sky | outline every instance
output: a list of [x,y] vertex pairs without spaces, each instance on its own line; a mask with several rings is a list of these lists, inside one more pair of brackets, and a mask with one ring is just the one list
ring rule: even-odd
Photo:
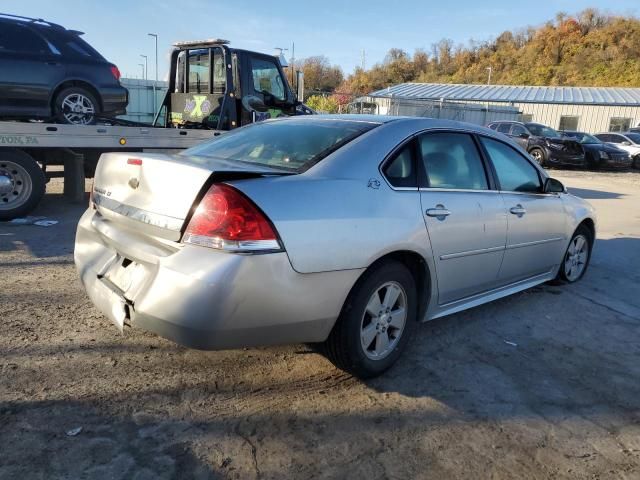
[[154,79],[154,41],[147,33],[158,33],[159,79],[165,79],[168,69],[168,58],[172,43],[177,41],[222,38],[230,40],[232,46],[274,54],[274,47],[289,48],[285,54],[289,59],[294,41],[296,59],[323,54],[347,75],[361,64],[364,49],[366,67],[382,61],[389,48],[401,48],[410,53],[419,48],[429,51],[431,45],[443,38],[451,38],[456,44],[493,39],[503,31],[544,24],[559,12],[575,13],[592,6],[608,13],[640,16],[640,2],[636,0],[619,0],[615,2],[572,0],[515,1],[467,0],[446,1],[410,0],[397,1],[353,0],[280,1],[236,0],[229,1],[203,0],[0,0],[0,12],[42,18],[85,33],[84,38],[109,60],[117,65],[125,77],[141,78],[143,55],[148,55],[148,77]]

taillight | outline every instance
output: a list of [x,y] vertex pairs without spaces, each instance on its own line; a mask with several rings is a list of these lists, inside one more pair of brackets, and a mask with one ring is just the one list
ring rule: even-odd
[[183,237],[183,243],[187,243],[234,252],[279,251],[281,246],[274,228],[264,214],[247,198],[236,189],[226,184],[214,184],[209,189],[201,201],[189,223]]
[[114,79],[118,80],[121,78],[121,74],[117,66],[113,65],[110,68],[112,75],[116,78]]

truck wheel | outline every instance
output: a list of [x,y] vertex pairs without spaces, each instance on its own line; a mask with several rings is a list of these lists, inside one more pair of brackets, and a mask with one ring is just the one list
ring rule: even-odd
[[46,178],[42,170],[34,159],[24,152],[17,151],[0,151],[0,221],[8,220],[25,215],[35,208],[45,193]]
[[96,115],[100,113],[99,104],[94,95],[87,90],[81,87],[71,87],[63,90],[57,95],[54,101],[54,110],[56,118],[60,123],[76,125],[90,125],[95,123]]

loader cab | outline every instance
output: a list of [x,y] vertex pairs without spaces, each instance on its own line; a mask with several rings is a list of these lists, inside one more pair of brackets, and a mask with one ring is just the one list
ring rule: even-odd
[[196,42],[183,42],[174,44],[175,49],[172,53],[169,86],[163,105],[167,126],[187,128],[198,128],[227,130],[258,121],[284,116],[295,115],[298,102],[287,81],[282,66],[277,57],[260,53],[230,48],[225,40],[209,40]]

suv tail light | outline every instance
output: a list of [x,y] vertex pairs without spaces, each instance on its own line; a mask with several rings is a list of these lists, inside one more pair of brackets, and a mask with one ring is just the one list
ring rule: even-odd
[[112,74],[115,78],[115,79],[119,81],[121,77],[121,74],[117,66],[113,65],[110,68]]
[[183,237],[182,242],[233,252],[247,253],[252,252],[281,251],[282,249],[275,230],[268,218],[259,210],[257,206],[235,188],[225,184],[214,184],[209,189],[201,201],[190,221]]

